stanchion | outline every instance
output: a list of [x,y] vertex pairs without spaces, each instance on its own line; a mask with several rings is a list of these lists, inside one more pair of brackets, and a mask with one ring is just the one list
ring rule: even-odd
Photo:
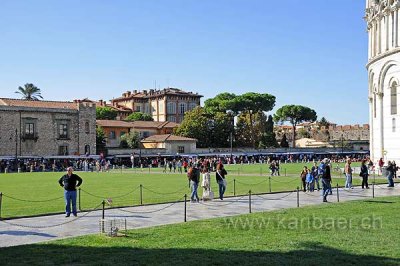
[[372,190],[373,198],[375,198],[375,190],[374,192],[375,188],[375,180],[372,185]]
[[102,233],[103,233],[105,232],[104,227],[105,220],[104,222],[105,216],[105,200],[103,200],[102,203]]
[[300,207],[299,200],[299,187],[297,187],[297,207]]
[[150,175],[150,167],[149,165],[149,169],[148,167],[149,171],[148,171]]
[[286,169],[287,168],[284,169],[285,177],[287,176]]
[[234,178],[233,183],[233,191],[235,197],[236,195],[236,181]]
[[269,176],[269,192],[271,193],[272,192],[271,183],[271,176]]
[[339,202],[340,201],[339,196],[339,186],[337,182],[337,188],[336,186],[337,190],[337,202]]
[[2,202],[2,197],[3,193],[1,191],[0,194],[0,220],[2,216],[1,216]]
[[140,186],[140,205],[143,205],[143,187],[141,183]]
[[249,190],[249,213],[252,213],[251,206],[251,190]]
[[187,222],[187,194],[185,194],[184,197],[184,222]]
[[262,176],[262,167],[260,167],[260,176]]
[[81,189],[79,186],[78,191],[78,207],[79,211],[82,211],[81,206]]

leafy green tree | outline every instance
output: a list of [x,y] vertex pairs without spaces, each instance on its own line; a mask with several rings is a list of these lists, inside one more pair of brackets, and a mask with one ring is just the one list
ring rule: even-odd
[[[236,135],[237,145],[240,146],[251,147],[255,148],[260,147],[260,142],[262,137],[265,133],[267,119],[264,112],[259,112],[251,116],[248,112],[243,112],[238,116],[237,120],[236,131]],[[257,147],[253,145],[256,143]]]
[[238,97],[235,94],[231,93],[225,93],[218,94],[216,97],[208,99],[204,102],[204,107],[206,111],[206,112],[211,113],[221,112],[225,113],[228,111],[232,111],[238,109],[234,106],[236,105],[236,101],[234,100]]
[[131,114],[124,120],[129,121],[154,121],[153,117],[149,114],[140,112],[135,112]]
[[103,107],[97,106],[96,109],[96,119],[105,120],[115,120],[115,119],[117,115],[117,111],[113,109],[110,107]]
[[128,147],[134,149],[134,148],[138,148],[140,144],[140,137],[138,132],[133,131],[130,132],[121,136],[121,140],[120,147],[124,148]]
[[296,127],[299,123],[306,122],[312,122],[316,121],[317,117],[316,112],[312,109],[311,108],[299,105],[285,105],[278,109],[275,114],[274,117],[275,122],[283,122],[287,121],[290,122],[293,128],[293,147],[295,147],[296,135]]
[[318,123],[319,126],[329,127],[330,123],[325,117],[322,117],[320,121]]
[[278,147],[278,143],[276,139],[276,136],[274,130],[274,126],[273,117],[270,115],[269,114],[267,121],[266,120],[265,130],[266,131],[261,134],[261,138],[259,143],[259,147],[261,148]]
[[206,130],[210,133],[209,136],[210,136],[209,145],[211,147],[219,147],[223,148],[230,147],[230,133],[232,132],[233,134],[233,125],[231,121],[231,117],[229,114],[223,113],[216,113],[211,120],[210,118],[208,122],[208,127]]
[[98,154],[105,151],[106,142],[105,135],[103,128],[99,126],[97,126],[96,129],[96,150]]
[[289,144],[287,140],[286,134],[284,134],[280,143],[280,147],[284,148],[288,148],[289,146]]
[[21,94],[22,95],[22,99],[29,100],[36,100],[43,99],[43,97],[41,95],[41,90],[37,87],[31,83],[26,83],[24,86],[24,87],[19,86],[17,91],[15,93]]
[[208,131],[209,125],[209,121],[213,116],[206,113],[202,107],[197,107],[192,110],[187,112],[186,112],[183,120],[179,127],[175,129],[174,133],[181,136],[198,139],[197,145],[199,148],[203,148],[210,147],[211,142],[210,137],[212,133]]

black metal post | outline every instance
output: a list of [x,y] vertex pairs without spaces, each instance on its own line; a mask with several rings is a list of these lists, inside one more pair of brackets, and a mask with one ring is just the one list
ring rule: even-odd
[[287,168],[284,169],[285,177],[287,176],[286,169]]
[[19,168],[18,161],[18,130],[16,127],[15,132],[15,146],[16,144],[15,153],[15,159],[16,171],[18,171],[18,166]]
[[141,183],[140,186],[140,205],[143,205],[143,187]]
[[249,190],[249,213],[252,213],[251,204],[251,190]]
[[269,176],[269,192],[271,193],[272,192],[271,183],[271,176]]
[[235,197],[236,195],[236,181],[234,178],[233,183],[233,191]]
[[340,201],[339,196],[339,186],[337,182],[337,202],[339,202]]
[[106,232],[105,231],[104,228],[104,224],[105,220],[104,222],[105,216],[105,200],[103,200],[102,203],[102,233]]
[[3,193],[1,191],[0,193],[0,218],[1,220],[1,215],[2,201],[2,197]]
[[297,207],[300,207],[299,200],[299,187],[297,187]]
[[79,211],[82,211],[81,206],[81,189],[79,186],[78,191],[78,207]]
[[372,190],[373,198],[375,198],[375,180],[372,185]]
[[184,222],[187,222],[187,194],[185,194],[184,197]]

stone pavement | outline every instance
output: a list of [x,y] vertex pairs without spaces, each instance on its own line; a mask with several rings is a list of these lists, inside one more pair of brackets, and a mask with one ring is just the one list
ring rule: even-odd
[[[55,215],[30,218],[25,218],[0,221],[0,247],[14,246],[41,242],[78,236],[99,233],[100,231],[100,221],[102,217],[102,211],[94,211],[92,212],[81,212],[77,218],[73,217],[65,218],[64,215]],[[184,222],[184,202],[175,202],[177,203],[162,204],[115,209],[106,209],[105,214],[105,219],[126,219],[128,229],[133,229],[149,227],[168,224],[180,223]],[[249,213],[249,195],[246,196],[227,198],[222,201],[218,199],[210,202],[192,203],[187,202],[187,221],[206,219],[211,218],[232,216]],[[297,192],[255,195],[251,195],[251,212],[260,212],[297,207]],[[346,201],[372,198],[372,189],[363,190],[359,187],[350,190],[346,189],[339,189],[339,197],[341,202]],[[299,192],[299,203],[300,207],[311,205],[322,204],[322,200],[319,192],[309,193]],[[375,197],[400,195],[400,185],[397,183],[395,188],[387,188],[386,185],[375,186]],[[333,195],[328,197],[328,202],[337,202],[336,188],[333,188]]]

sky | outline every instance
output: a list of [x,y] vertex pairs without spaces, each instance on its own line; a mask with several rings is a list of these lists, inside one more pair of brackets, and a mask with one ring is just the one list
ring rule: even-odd
[[45,100],[71,101],[75,99],[110,100],[129,90],[174,87],[204,95],[203,101],[224,92],[239,94],[249,92],[268,93],[276,96],[276,105],[271,115],[282,105],[293,104],[305,105],[315,110],[319,118],[324,117],[337,124],[359,124],[368,123],[368,84],[366,66],[368,41],[364,17],[365,0],[287,0],[283,1],[265,0],[89,0],[82,1],[0,0],[0,97],[19,98],[15,91],[25,83],[32,83],[39,87]]

